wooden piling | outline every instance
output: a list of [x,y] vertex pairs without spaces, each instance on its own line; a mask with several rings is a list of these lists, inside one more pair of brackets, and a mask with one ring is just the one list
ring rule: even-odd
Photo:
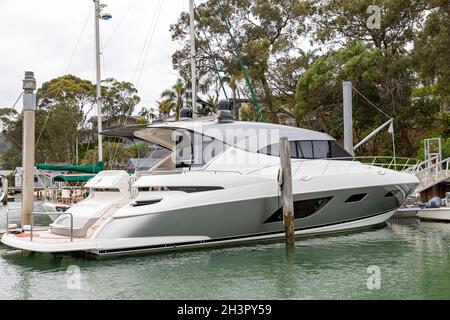
[[289,247],[293,247],[295,244],[295,231],[294,218],[293,195],[291,163],[290,143],[287,137],[281,137],[279,142],[280,162],[281,163],[280,172],[279,182],[280,184],[283,213],[283,221],[285,230],[286,240],[286,245]]

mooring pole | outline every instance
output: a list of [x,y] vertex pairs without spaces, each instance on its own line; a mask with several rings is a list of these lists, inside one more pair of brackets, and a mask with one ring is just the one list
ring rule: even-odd
[[349,81],[345,81],[343,84],[343,106],[344,128],[344,147],[346,151],[353,155],[354,154],[353,147],[353,137],[352,114],[352,83]]
[[293,247],[295,244],[295,233],[293,199],[292,174],[291,171],[290,143],[287,137],[282,137],[279,142],[280,162],[281,165],[280,170],[279,182],[281,191],[281,196],[283,212],[283,221],[285,230],[286,240],[286,245],[289,247]]
[[33,72],[27,71],[23,82],[24,95],[23,93],[23,151],[22,156],[23,172],[22,195],[23,195],[22,204],[23,213],[22,222],[22,226],[30,226],[31,224],[34,196],[34,174],[35,130],[35,120],[36,100],[36,96],[34,92],[36,88],[36,82]]
[[3,205],[6,206],[7,206],[8,202],[8,181],[7,177],[3,176],[2,179],[2,184],[4,196],[2,200]]

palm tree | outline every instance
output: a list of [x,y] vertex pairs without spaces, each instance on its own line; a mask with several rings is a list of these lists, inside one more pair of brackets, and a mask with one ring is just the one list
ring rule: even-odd
[[213,95],[208,95],[206,102],[211,108],[214,113],[217,111],[218,101],[218,97]]
[[166,100],[158,101],[157,102],[159,112],[162,117],[165,118],[170,116],[170,112],[175,108],[175,104],[171,101],[167,99]]
[[166,101],[172,103],[176,108],[175,107],[176,117],[176,121],[179,121],[180,113],[180,111],[183,106],[183,96],[185,95],[186,89],[185,85],[184,84],[181,79],[178,79],[175,85],[170,89],[166,90],[161,94],[161,98],[166,99],[162,102]]
[[156,110],[153,108],[142,108],[140,112],[139,111],[139,116],[140,116],[144,117],[147,122],[150,123],[155,119],[157,118],[157,117],[154,111]]

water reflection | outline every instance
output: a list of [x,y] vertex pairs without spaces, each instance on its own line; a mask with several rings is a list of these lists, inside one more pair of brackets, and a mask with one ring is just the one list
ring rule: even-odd
[[[285,243],[257,245],[119,258],[98,261],[67,258],[59,260],[40,254],[33,257],[24,257],[17,253],[8,253],[3,246],[0,250],[0,296],[5,298],[38,299],[131,299],[295,299],[331,299],[358,298],[362,299],[447,298],[450,292],[450,258],[449,254],[450,228],[449,224],[421,223],[392,223],[383,229],[334,236],[300,239],[293,250],[286,251]],[[79,290],[67,289],[67,269],[71,266],[78,266],[81,274],[81,286]],[[378,266],[381,273],[381,286],[379,290],[367,289],[368,266]]]

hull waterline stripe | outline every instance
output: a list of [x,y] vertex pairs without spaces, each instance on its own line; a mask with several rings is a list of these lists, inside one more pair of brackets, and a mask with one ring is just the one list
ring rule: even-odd
[[[117,253],[127,251],[131,253],[134,251],[137,251],[153,249],[175,247],[181,247],[199,244],[203,244],[210,243],[241,239],[243,240],[252,238],[256,237],[260,237],[273,235],[280,234],[280,238],[284,235],[284,231],[274,231],[272,232],[260,233],[229,237],[217,238],[206,240],[184,242],[168,244],[137,247],[117,249],[101,250],[97,252],[100,254]],[[361,218],[349,220],[341,221],[337,223],[332,223],[314,226],[300,228],[296,228],[295,231],[301,231],[314,229],[346,223],[367,219],[382,215],[395,210],[393,209]]]

